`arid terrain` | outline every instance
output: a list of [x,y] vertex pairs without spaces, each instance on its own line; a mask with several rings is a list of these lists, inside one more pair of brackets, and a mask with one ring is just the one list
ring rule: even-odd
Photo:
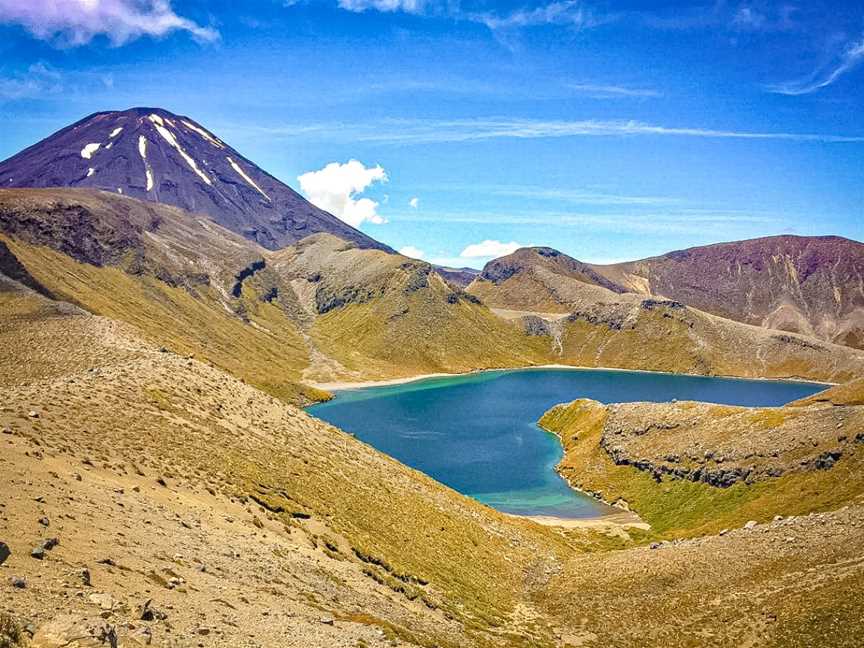
[[[491,262],[481,273],[437,266],[393,252],[314,206],[246,160],[200,124],[156,108],[92,115],[0,165],[5,188],[0,191],[0,391],[0,632],[0,647],[61,648],[107,646],[369,647],[374,646],[570,648],[612,646],[862,646],[864,639],[864,354],[859,346],[861,244],[837,238],[781,237],[711,246],[613,267],[584,264],[549,247],[525,248]],[[693,402],[605,404],[582,399],[552,407],[539,424],[559,437],[564,453],[557,469],[569,483],[622,511],[586,524],[542,524],[496,511],[437,483],[299,408],[330,397],[322,385],[548,364],[835,382],[835,387],[778,408],[744,408]]]
[[[621,479],[621,492],[653,529],[561,530],[501,515],[453,492],[206,363],[147,345],[128,327],[49,300],[4,279],[2,296],[3,388],[3,491],[16,494],[2,503],[2,539],[10,553],[3,560],[2,610],[13,618],[25,646],[62,646],[75,636],[118,637],[119,645],[355,646],[372,645],[514,646],[667,645],[810,645],[857,645],[860,629],[864,510],[855,440],[833,465],[793,471],[791,478],[767,476],[726,489],[671,473],[655,478],[636,465],[617,465],[580,418],[561,432],[567,451],[562,472],[574,461],[570,440],[575,435]],[[826,411],[854,426],[860,415],[854,387],[781,410]],[[686,453],[695,433],[700,447],[726,453],[736,431],[714,438],[687,419],[678,446],[664,438],[662,449]],[[587,486],[612,493],[583,466]],[[831,441],[815,417],[814,440]],[[766,446],[747,432],[742,437],[756,449]],[[699,501],[703,508],[689,511],[687,501]],[[632,456],[649,456],[636,446]]]

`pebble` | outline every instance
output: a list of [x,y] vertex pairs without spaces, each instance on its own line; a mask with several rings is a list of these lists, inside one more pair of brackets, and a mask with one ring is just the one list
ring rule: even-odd
[[10,578],[10,583],[13,587],[19,589],[25,589],[27,585],[26,578],[14,576]]

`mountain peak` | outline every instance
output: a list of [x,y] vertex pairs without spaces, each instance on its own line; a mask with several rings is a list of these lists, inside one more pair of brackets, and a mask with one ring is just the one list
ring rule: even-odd
[[95,113],[61,130],[0,164],[0,187],[72,187],[102,189],[145,200],[173,205],[193,212],[204,213],[220,224],[270,249],[284,247],[316,232],[327,232],[366,248],[390,249],[328,213],[314,206],[292,189],[258,167],[197,121],[157,107],[136,107],[125,110]]

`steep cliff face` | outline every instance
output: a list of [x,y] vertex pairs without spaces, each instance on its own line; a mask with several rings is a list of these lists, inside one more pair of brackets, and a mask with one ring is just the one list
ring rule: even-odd
[[838,237],[813,237],[779,236],[692,248],[648,259],[609,266],[594,266],[597,272],[635,292],[664,296],[717,315],[760,326],[795,332],[858,348],[864,347],[864,244]]

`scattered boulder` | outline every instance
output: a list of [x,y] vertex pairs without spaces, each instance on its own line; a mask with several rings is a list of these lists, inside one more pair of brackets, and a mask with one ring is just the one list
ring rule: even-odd
[[113,611],[119,607],[120,607],[120,603],[111,595],[107,593],[94,593],[89,596],[90,602],[106,611]]
[[14,576],[10,578],[10,583],[13,588],[20,589],[25,589],[27,585],[26,578]]
[[85,618],[68,614],[64,614],[56,617],[38,628],[31,641],[31,648],[103,648],[107,646],[111,648],[117,648],[118,642],[115,628],[100,618]]
[[88,587],[92,586],[91,574],[88,568],[83,568],[80,572],[80,576],[83,584]]
[[133,646],[135,645],[148,646],[152,643],[152,632],[149,627],[144,626],[136,630],[128,637]]
[[11,554],[11,551],[6,543],[0,541],[0,565],[2,565],[8,558]]
[[138,608],[138,618],[143,621],[149,621],[164,620],[167,618],[167,614],[152,605],[152,599],[148,599]]
[[39,524],[45,527],[49,527],[50,523],[49,519],[47,517],[43,517],[38,520]]
[[44,558],[46,554],[46,552],[51,550],[55,547],[60,544],[59,539],[55,537],[43,540],[42,542],[31,550],[31,556],[40,560]]
[[749,530],[750,530],[756,527],[758,523],[754,520],[750,520],[744,525],[744,529]]

